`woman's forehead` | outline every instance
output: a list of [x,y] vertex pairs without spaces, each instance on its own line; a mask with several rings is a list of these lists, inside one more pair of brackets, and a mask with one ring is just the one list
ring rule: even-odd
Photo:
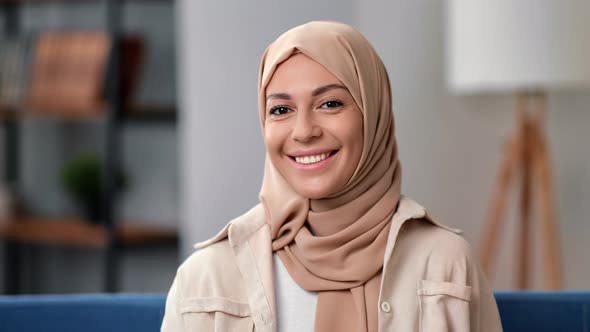
[[298,90],[305,89],[311,92],[316,91],[318,88],[329,85],[339,85],[348,89],[338,78],[322,65],[309,57],[301,53],[297,53],[278,65],[273,73],[265,90],[266,98],[273,94],[287,92],[290,90]]

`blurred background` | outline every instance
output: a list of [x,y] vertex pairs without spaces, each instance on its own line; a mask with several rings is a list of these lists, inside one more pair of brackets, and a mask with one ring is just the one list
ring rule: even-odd
[[[544,187],[530,187],[529,263],[528,288],[543,288],[548,254],[561,258],[556,267],[562,276],[559,289],[590,288],[590,266],[587,262],[590,203],[590,92],[582,83],[571,89],[554,89],[546,81],[512,84],[520,78],[512,76],[502,89],[475,88],[476,92],[457,91],[455,56],[461,53],[453,28],[461,1],[304,0],[300,1],[198,1],[185,0],[57,1],[0,1],[0,152],[2,176],[0,180],[0,289],[5,293],[166,292],[179,264],[194,251],[191,245],[214,235],[222,226],[257,203],[263,171],[264,151],[257,112],[257,77],[260,58],[266,46],[287,29],[312,20],[336,20],[353,25],[371,41],[387,67],[391,79],[398,144],[403,170],[403,192],[425,206],[441,222],[461,229],[477,254],[491,229],[497,230],[497,260],[487,275],[495,289],[523,288],[517,282],[522,238],[521,185],[518,169],[499,196],[495,190],[501,182],[502,160],[518,125],[515,110],[520,93],[546,97],[543,125],[551,167],[556,249],[546,250]],[[520,31],[536,13],[558,13],[548,3],[583,4],[583,0],[539,1],[540,5],[530,1],[515,30]],[[487,224],[497,196],[506,200],[502,210],[503,227],[490,228]],[[582,61],[578,73],[590,81],[588,61]],[[587,26],[579,25],[572,30],[588,36]],[[527,62],[541,61],[539,57],[529,55]],[[590,10],[581,17],[590,23]],[[544,31],[539,38],[552,34]]]

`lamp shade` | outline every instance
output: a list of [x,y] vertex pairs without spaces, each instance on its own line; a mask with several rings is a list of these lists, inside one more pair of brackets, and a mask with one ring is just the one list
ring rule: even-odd
[[484,92],[500,92],[520,90],[540,89],[547,90],[552,89],[590,87],[590,0],[448,0],[447,21],[447,76],[449,88],[457,93]]

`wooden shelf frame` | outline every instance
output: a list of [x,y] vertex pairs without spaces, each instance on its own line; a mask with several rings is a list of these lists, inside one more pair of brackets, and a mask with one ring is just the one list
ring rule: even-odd
[[[18,217],[0,221],[0,240],[7,241],[13,241],[28,244],[51,245],[103,249],[107,247],[108,243],[107,229],[103,225],[90,223],[76,217],[49,218],[45,217]],[[125,221],[115,227],[115,236],[119,245],[126,248],[153,245],[175,245],[178,240],[177,230],[158,226],[147,226],[142,222]]]
[[[59,3],[67,4],[94,3],[104,2],[104,0],[0,0],[0,5],[11,5],[34,4]],[[155,2],[170,3],[174,2],[174,0],[121,0],[122,3],[129,2],[142,2],[153,3]]]
[[[51,109],[34,109],[23,106],[7,105],[0,104],[0,121],[30,119],[52,119],[66,121],[100,121],[105,119],[108,107],[104,105],[89,109],[71,109],[67,110]],[[126,122],[146,122],[175,124],[177,121],[177,114],[176,107],[172,105],[130,105],[123,110],[119,117],[122,120]]]

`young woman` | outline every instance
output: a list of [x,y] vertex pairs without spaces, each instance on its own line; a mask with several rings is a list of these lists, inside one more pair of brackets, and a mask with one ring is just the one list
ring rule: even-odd
[[259,113],[267,154],[259,205],[232,221],[214,238],[197,245],[200,249],[185,261],[179,269],[168,296],[162,331],[401,331],[454,331],[493,332],[502,330],[493,294],[460,232],[434,221],[419,204],[401,195],[401,168],[397,153],[389,80],[384,65],[367,40],[356,30],[344,24],[332,22],[312,22],[287,31],[267,48],[262,59],[259,78]]

